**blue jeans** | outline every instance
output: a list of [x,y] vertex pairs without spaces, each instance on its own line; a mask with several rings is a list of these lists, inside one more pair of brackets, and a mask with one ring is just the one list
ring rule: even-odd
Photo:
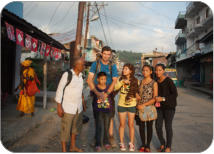
[[111,118],[109,113],[107,111],[107,113],[99,111],[95,111],[96,116],[95,121],[96,126],[96,130],[95,134],[96,132],[95,138],[96,136],[96,146],[101,146],[101,137],[103,132],[102,131],[102,124],[104,127],[104,131],[103,142],[104,146],[105,144],[109,144],[108,136],[109,132],[108,134],[109,131],[110,119]]

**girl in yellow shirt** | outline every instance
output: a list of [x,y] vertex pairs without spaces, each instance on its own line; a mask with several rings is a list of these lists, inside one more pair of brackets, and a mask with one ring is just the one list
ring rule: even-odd
[[126,122],[127,114],[128,116],[128,122],[130,139],[129,146],[129,151],[135,151],[134,140],[134,122],[136,110],[137,101],[139,98],[140,97],[138,93],[138,80],[134,77],[135,71],[135,69],[133,65],[131,64],[125,64],[123,67],[122,75],[117,82],[115,86],[115,91],[119,90],[120,92],[118,104],[118,111],[120,122],[119,130],[120,140],[120,147],[121,151],[125,151],[126,149],[124,142],[124,131]]

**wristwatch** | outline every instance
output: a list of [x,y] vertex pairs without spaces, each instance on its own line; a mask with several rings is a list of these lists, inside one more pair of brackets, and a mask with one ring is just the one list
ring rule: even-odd
[[166,101],[165,97],[162,97],[162,101]]

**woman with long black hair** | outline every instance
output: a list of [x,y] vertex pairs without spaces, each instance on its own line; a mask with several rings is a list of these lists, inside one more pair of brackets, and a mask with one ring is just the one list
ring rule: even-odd
[[[157,113],[158,117],[155,124],[156,128],[157,135],[161,144],[159,151],[162,152],[171,152],[172,138],[173,136],[172,123],[174,116],[177,103],[176,99],[177,97],[178,96],[176,87],[173,82],[169,77],[167,77],[164,75],[165,71],[165,66],[162,64],[157,64],[155,68],[157,78],[159,79],[157,80],[158,86],[158,97],[156,97],[156,103],[160,103],[160,107],[157,107]],[[165,121],[166,138],[166,142],[163,136],[163,132],[162,128],[163,126],[163,121]]]
[[133,65],[131,64],[125,64],[123,67],[122,75],[118,80],[115,86],[115,91],[120,91],[119,95],[118,108],[118,112],[120,123],[119,129],[120,141],[120,150],[122,151],[126,151],[126,147],[124,143],[124,130],[125,130],[127,115],[128,117],[129,134],[130,138],[129,147],[129,151],[135,151],[134,140],[134,132],[135,134],[134,126],[134,122],[136,110],[137,100],[137,96],[139,99],[138,88],[138,80],[134,77],[135,71],[135,69]]

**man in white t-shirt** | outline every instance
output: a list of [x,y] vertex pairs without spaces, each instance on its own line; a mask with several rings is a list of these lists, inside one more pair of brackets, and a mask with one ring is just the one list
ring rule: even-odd
[[81,129],[82,123],[82,111],[86,109],[83,93],[83,82],[82,73],[81,73],[84,69],[84,59],[80,58],[78,58],[74,60],[74,65],[73,69],[70,70],[72,74],[72,79],[70,83],[66,86],[67,81],[68,77],[68,71],[63,74],[58,86],[56,94],[55,100],[57,103],[57,110],[59,117],[62,117],[61,122],[61,137],[62,151],[66,153],[66,141],[67,143],[71,134],[71,140],[70,151],[73,152],[82,152],[82,150],[76,147],[75,143],[76,139],[76,135],[78,134]]

